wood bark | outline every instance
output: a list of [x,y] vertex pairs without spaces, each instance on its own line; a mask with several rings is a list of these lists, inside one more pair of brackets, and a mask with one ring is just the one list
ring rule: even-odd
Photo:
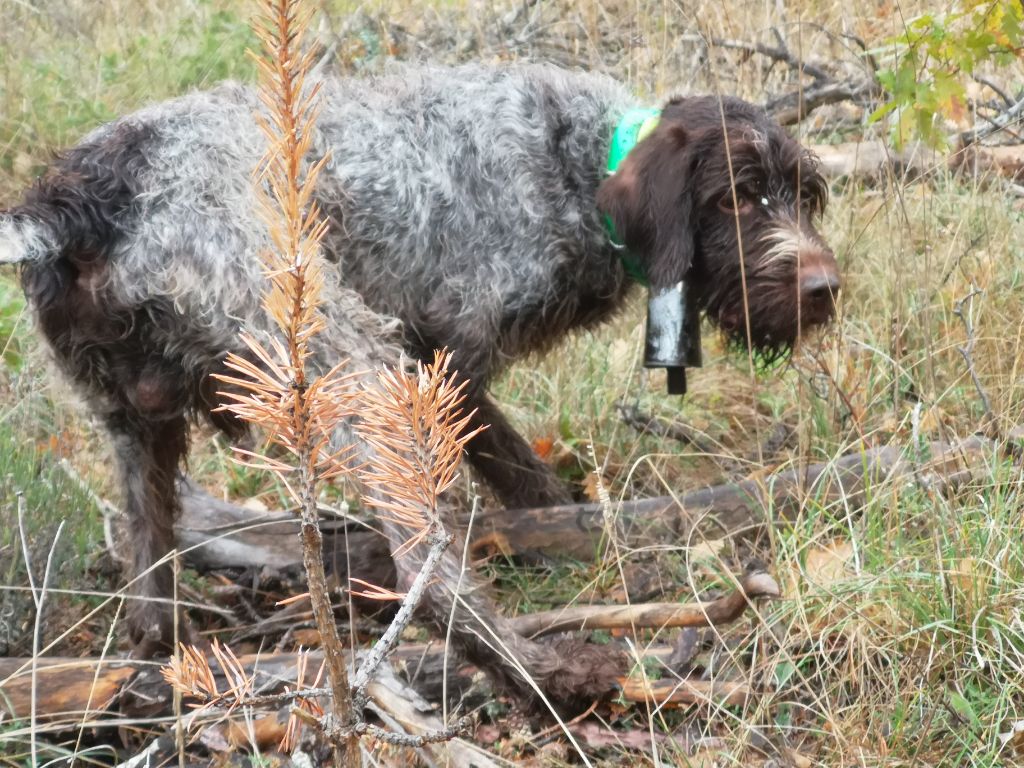
[[[172,715],[172,688],[160,674],[161,664],[146,660],[44,657],[38,659],[36,700],[39,717],[50,730],[63,730],[84,725],[100,725],[103,718],[119,715],[138,717],[158,717]],[[267,694],[281,691],[286,685],[294,687],[298,658],[295,652],[245,654],[238,659],[247,674],[255,675],[254,693]],[[0,711],[13,718],[27,718],[30,712],[31,692],[31,658],[0,658]],[[440,693],[443,645],[406,645],[394,651],[393,661],[399,668],[409,664],[418,672],[417,685],[429,693]],[[228,688],[228,682],[218,664],[210,660],[220,691]],[[308,669],[316,669],[322,660],[322,652],[316,651],[309,654]],[[458,675],[458,665],[454,663],[452,675]],[[345,653],[346,663],[351,663],[351,653]]]
[[512,621],[518,633],[530,636],[587,629],[650,628],[658,629],[688,627],[702,627],[725,624],[737,619],[751,601],[763,597],[779,597],[781,593],[775,581],[767,573],[757,572],[743,578],[737,590],[726,597],[713,601],[682,604],[670,603],[644,603],[633,605],[602,605],[572,606],[519,616]]

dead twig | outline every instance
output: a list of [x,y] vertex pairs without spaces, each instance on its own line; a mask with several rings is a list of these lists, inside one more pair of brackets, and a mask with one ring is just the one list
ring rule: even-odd
[[686,445],[691,445],[701,453],[712,454],[718,452],[715,446],[705,439],[701,432],[686,425],[677,423],[671,423],[658,419],[652,415],[642,412],[637,404],[628,405],[620,400],[614,405],[622,421],[641,434],[645,433],[673,440]]
[[967,295],[955,302],[952,313],[959,318],[964,327],[966,343],[956,348],[963,359],[976,391],[984,409],[985,427],[986,434],[994,439],[1002,440],[997,419],[993,411],[990,398],[980,379],[977,372],[973,355],[976,342],[975,327],[971,315],[974,297],[984,296],[984,291],[972,282],[972,288]]
[[[790,51],[778,31],[773,29],[778,45],[772,46],[740,40],[715,38],[709,39],[700,35],[689,35],[680,37],[683,41],[699,42],[711,48],[731,49],[764,56],[774,61],[782,63],[799,74],[810,76],[814,80],[811,84],[765,102],[764,107],[780,124],[787,125],[799,122],[820,106],[844,101],[865,102],[877,99],[882,94],[882,89],[873,77],[841,81],[836,79],[823,65],[807,61]],[[851,38],[860,43],[858,38]]]
[[978,142],[1017,123],[1024,121],[1024,97],[1022,97],[993,118],[985,118],[985,125],[978,126],[963,132],[959,136],[960,147]]
[[613,606],[575,606],[520,616],[513,620],[516,630],[521,634],[529,636],[588,629],[650,628],[702,627],[720,625],[734,621],[754,599],[779,597],[781,593],[775,579],[763,572],[756,572],[743,577],[736,591],[726,597],[708,602],[687,604],[659,603]]
[[352,687],[353,704],[360,709],[364,706],[367,698],[366,689],[383,660],[391,650],[411,620],[416,609],[443,553],[453,538],[438,525],[429,532],[427,539],[430,544],[430,549],[421,569],[407,593],[399,610],[384,633],[367,655],[363,663],[355,675]]
[[744,682],[732,681],[710,681],[668,678],[653,681],[630,678],[621,678],[620,682],[621,688],[621,696],[625,701],[647,703],[659,709],[668,705],[685,706],[696,704],[706,704],[736,706],[744,706],[752,694],[750,686]]
[[799,58],[790,52],[776,30],[776,38],[780,45],[776,47],[741,40],[717,38],[707,38],[701,35],[685,35],[679,36],[679,40],[686,42],[699,42],[711,48],[722,48],[743,51],[751,54],[756,53],[785,64],[792,69],[808,75],[816,80],[825,80],[832,81],[832,77],[823,67]]
[[865,79],[860,81],[819,81],[797,92],[787,94],[768,101],[763,107],[782,125],[791,125],[801,121],[819,107],[844,101],[863,102],[875,100],[882,91],[875,81]]

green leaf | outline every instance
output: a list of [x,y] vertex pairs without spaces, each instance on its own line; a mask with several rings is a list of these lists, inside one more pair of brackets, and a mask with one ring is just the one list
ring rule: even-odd
[[981,730],[982,726],[981,721],[970,702],[961,694],[954,690],[947,690],[947,698],[950,706],[960,718],[970,724],[972,730],[977,731]]
[[776,664],[773,671],[773,675],[776,686],[780,688],[784,686],[797,670],[796,665],[788,661],[783,661]]

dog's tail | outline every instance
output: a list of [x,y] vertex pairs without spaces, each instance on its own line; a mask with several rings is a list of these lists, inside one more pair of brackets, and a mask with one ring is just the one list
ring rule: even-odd
[[55,234],[45,222],[15,210],[6,212],[0,211],[0,264],[17,264],[21,265],[34,264],[45,261],[59,252],[60,248]]

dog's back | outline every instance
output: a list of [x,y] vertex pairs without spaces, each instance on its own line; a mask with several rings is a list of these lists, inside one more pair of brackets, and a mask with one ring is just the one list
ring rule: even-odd
[[[453,328],[473,329],[479,360],[472,361],[476,377],[489,375],[496,352],[515,357],[542,343],[515,328],[519,315],[541,312],[552,294],[565,295],[565,284],[594,301],[617,293],[604,262],[611,258],[593,201],[609,136],[609,121],[631,103],[621,87],[602,77],[535,65],[492,67],[476,65],[457,68],[400,69],[383,77],[322,81],[323,106],[310,159],[332,153],[317,195],[332,224],[325,255],[340,264],[341,280],[359,292],[374,310],[403,319],[423,346],[460,345]],[[61,272],[59,282],[104,292],[106,303],[134,306],[159,297],[189,317],[216,315],[253,322],[262,286],[257,250],[268,246],[251,175],[267,146],[254,118],[260,104],[252,89],[230,84],[147,108],[93,132],[55,164],[20,206],[0,218],[0,261],[36,264],[30,294],[37,300],[51,300],[62,288],[42,278]],[[237,321],[212,328],[221,347],[237,332]],[[588,268],[583,259],[601,261]]]

